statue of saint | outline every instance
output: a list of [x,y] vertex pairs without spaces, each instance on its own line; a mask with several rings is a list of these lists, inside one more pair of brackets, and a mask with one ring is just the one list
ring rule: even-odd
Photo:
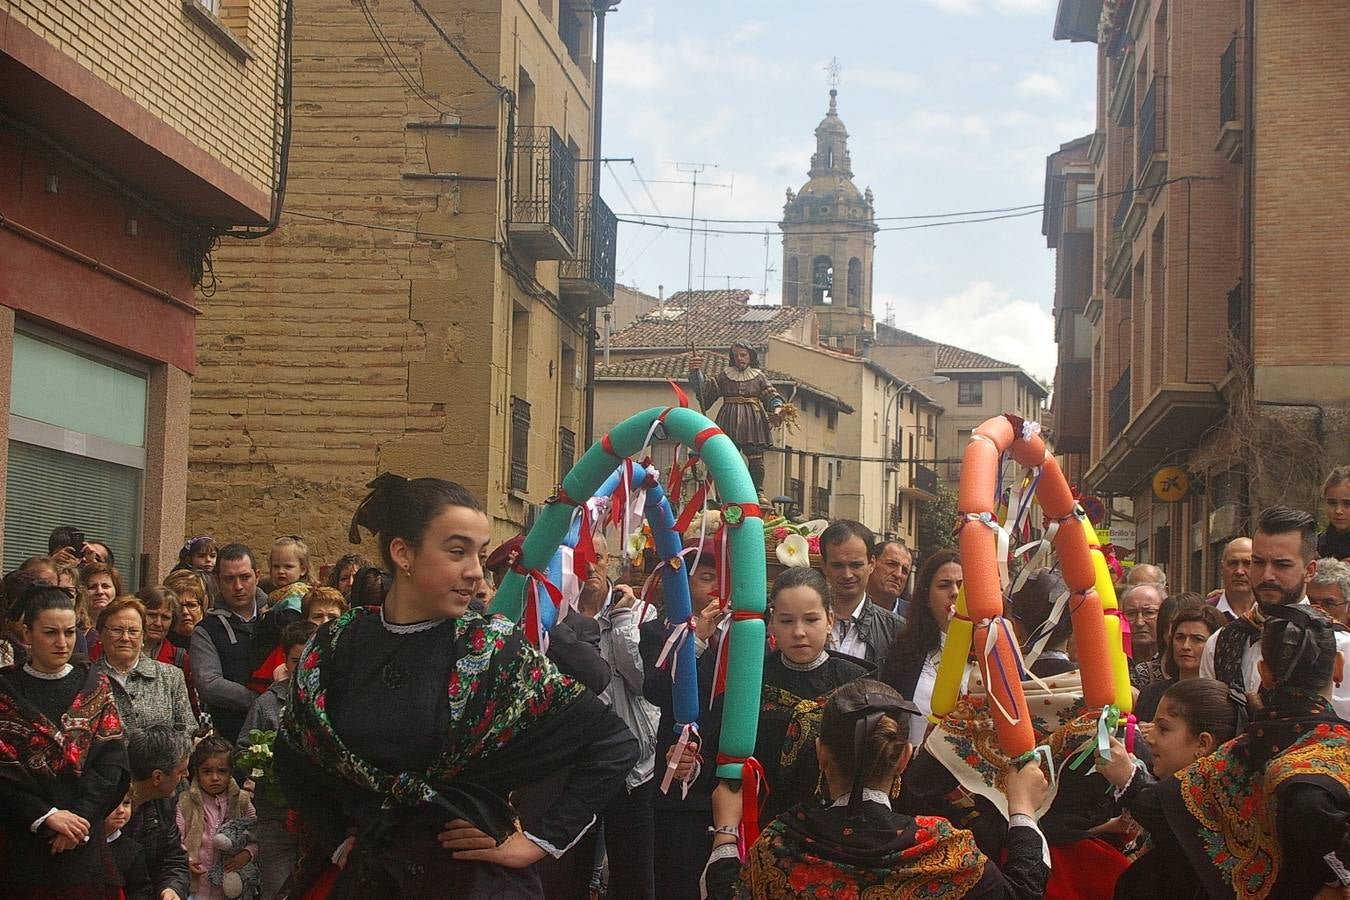
[[714,421],[732,439],[745,457],[756,491],[762,495],[764,475],[763,453],[772,443],[770,429],[779,425],[779,411],[786,405],[784,400],[761,369],[755,349],[741,342],[735,342],[730,349],[728,364],[723,370],[710,378],[704,376],[702,354],[695,352],[691,358],[690,383],[697,394],[704,413],[719,399],[723,402]]

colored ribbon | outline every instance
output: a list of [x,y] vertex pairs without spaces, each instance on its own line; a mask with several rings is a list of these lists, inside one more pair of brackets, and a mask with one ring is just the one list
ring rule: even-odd
[[[669,758],[660,788],[663,794],[667,794],[674,778],[680,761],[683,757],[684,751],[692,741],[696,747],[698,734],[696,723],[687,723],[682,728],[678,739]],[[682,799],[687,797],[690,785],[697,777],[700,766],[696,763],[694,768],[686,779],[682,779]]]
[[1128,619],[1120,608],[1104,609],[1104,615],[1113,616],[1119,619],[1120,623],[1122,646],[1123,653],[1127,658],[1132,659],[1133,655],[1131,627]]
[[[995,652],[1000,631],[1009,637],[1011,647],[1016,648],[1016,643],[1007,627],[1006,621],[1001,616],[981,621],[979,625],[986,627],[987,631],[985,645],[982,655],[984,661],[983,670],[987,673],[996,671],[1001,682],[1006,695],[1013,696],[1012,680],[1003,663],[1001,656]],[[1014,725],[1021,722],[1021,710],[1010,712],[1000,702],[997,691],[989,690],[988,697],[1007,722]],[[1020,685],[1021,678],[1016,678]]]

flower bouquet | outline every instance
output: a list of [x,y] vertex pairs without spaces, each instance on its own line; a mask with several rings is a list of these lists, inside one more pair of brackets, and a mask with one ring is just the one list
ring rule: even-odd
[[286,807],[286,801],[273,773],[273,746],[277,733],[273,730],[262,730],[254,729],[249,732],[249,747],[237,756],[236,765],[248,773],[255,785],[255,794],[259,793],[272,804],[279,807]]
[[769,563],[776,562],[783,567],[806,567],[813,566],[819,553],[819,537],[829,523],[820,519],[795,524],[781,515],[766,519],[765,526],[766,554],[770,556]]

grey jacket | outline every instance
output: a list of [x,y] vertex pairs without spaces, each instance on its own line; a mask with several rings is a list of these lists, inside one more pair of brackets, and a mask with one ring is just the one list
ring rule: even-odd
[[281,713],[289,698],[291,685],[290,678],[272,683],[268,690],[257,696],[246,717],[236,743],[237,750],[246,750],[251,744],[249,737],[251,731],[278,731]]
[[[638,624],[631,609],[615,609],[610,607],[595,618],[600,628],[600,654],[612,671],[612,680],[601,696],[638,739],[639,751],[638,761],[625,780],[626,787],[631,790],[652,778],[655,770],[656,734],[660,716],[659,709],[643,698],[643,662],[639,650]],[[649,621],[658,615],[653,607],[647,605],[643,621]]]
[[173,665],[159,662],[142,653],[135,666],[124,676],[117,672],[105,656],[94,663],[98,669],[108,675],[123,724],[127,729],[144,729],[153,725],[166,725],[183,734],[194,735],[198,732],[198,723],[192,709],[182,671]]
[[882,670],[903,624],[903,620],[890,611],[866,599],[855,623],[866,649],[864,659],[877,667],[877,672]]

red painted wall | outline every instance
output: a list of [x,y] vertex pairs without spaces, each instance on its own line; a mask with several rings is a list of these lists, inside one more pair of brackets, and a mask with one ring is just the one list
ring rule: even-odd
[[[0,131],[0,216],[39,233],[192,304],[195,298],[190,276],[181,256],[179,237],[174,227],[119,191],[89,175],[43,147],[10,130]],[[144,358],[171,364],[190,373],[195,370],[195,314],[8,229],[0,226],[0,303],[28,316],[91,341]],[[57,176],[58,193],[46,192],[47,176]],[[136,219],[139,235],[127,235],[127,219]]]

